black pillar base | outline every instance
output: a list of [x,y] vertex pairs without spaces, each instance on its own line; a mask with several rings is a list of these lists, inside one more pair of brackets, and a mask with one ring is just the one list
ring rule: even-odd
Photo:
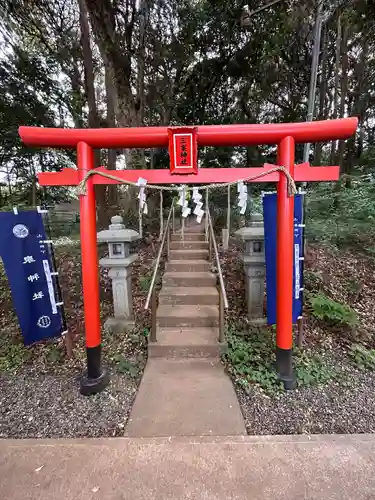
[[292,349],[282,349],[276,346],[276,369],[280,380],[283,382],[285,390],[291,390],[295,389],[297,384],[295,374],[293,370],[292,359]]
[[86,373],[81,377],[80,384],[80,393],[85,396],[90,396],[102,392],[108,385],[110,380],[108,371],[105,369],[103,369],[101,375],[96,378],[89,378]]
[[101,345],[93,348],[86,348],[87,358],[87,370],[80,380],[80,394],[87,396],[99,393],[105,389],[109,383],[109,372],[101,367]]

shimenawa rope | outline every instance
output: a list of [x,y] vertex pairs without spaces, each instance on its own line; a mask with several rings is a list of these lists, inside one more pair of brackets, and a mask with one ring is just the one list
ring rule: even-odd
[[[297,192],[296,185],[288,170],[282,166],[279,166],[252,176],[227,183],[208,184],[199,186],[199,190],[212,190],[234,185],[240,182],[246,182],[258,179],[275,172],[279,172],[285,175],[287,183],[288,196],[294,196]],[[86,190],[87,182],[90,177],[94,175],[99,175],[105,178],[116,181],[121,184],[138,187],[138,183],[122,179],[112,174],[106,172],[95,170],[89,170],[77,186],[77,191],[79,195],[86,195]],[[161,185],[148,184],[144,187],[148,189],[153,189],[161,191],[169,191],[171,192],[180,191],[181,187],[177,186],[170,187]],[[185,191],[192,191],[194,187],[185,186]]]

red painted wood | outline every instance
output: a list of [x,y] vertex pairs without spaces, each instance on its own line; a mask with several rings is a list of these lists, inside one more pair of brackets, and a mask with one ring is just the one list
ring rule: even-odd
[[59,185],[64,186],[74,186],[78,185],[79,181],[79,175],[78,171],[70,168],[65,168],[58,172],[45,172],[37,174],[39,184],[43,186],[55,186]]
[[[218,125],[197,126],[197,138],[199,146],[231,146],[265,144],[277,144],[284,138],[288,136],[294,137],[296,142],[309,142],[326,141],[340,139],[346,139],[354,133],[358,124],[358,118],[353,117],[334,120],[294,123],[269,124]],[[94,148],[155,148],[168,146],[168,127],[113,128],[93,129],[66,129],[31,127],[21,126],[18,131],[22,141],[29,146],[35,146],[73,148],[77,146],[78,142],[83,141]]]
[[[200,169],[197,175],[193,174],[180,176],[176,175],[171,175],[168,169],[150,170],[125,170],[109,171],[104,167],[100,167],[96,170],[107,172],[120,178],[135,182],[141,177],[146,179],[149,184],[205,184],[228,182],[232,182],[244,179],[275,167],[275,165],[265,163],[264,167],[242,168],[214,168]],[[335,181],[339,179],[339,166],[310,167],[309,164],[295,165],[295,182],[302,182],[327,181]],[[78,184],[79,180],[79,175],[77,170],[65,168],[61,172],[39,173],[38,178],[40,185],[46,186],[51,185],[55,185],[73,186]],[[280,173],[276,172],[249,182],[278,182]],[[94,184],[118,184],[119,182],[115,181],[99,176],[94,176],[93,180]]]
[[[85,326],[86,338],[86,347],[91,348],[99,346],[101,342],[100,309],[97,247],[96,208],[94,185],[91,177],[88,181],[85,196],[80,196],[80,229],[82,264],[82,274],[83,296]],[[81,141],[77,147],[77,162],[81,179],[94,165],[94,160],[93,151],[91,147]]]
[[[277,239],[276,272],[277,295],[276,304],[276,346],[282,349],[291,349],[293,344],[292,329],[293,282],[293,253],[294,231],[294,197],[289,197],[287,189],[287,180],[285,176],[281,176],[280,180],[277,187]],[[293,137],[287,137],[280,142],[278,149],[278,156],[280,163],[288,169],[293,178],[294,172],[294,166],[295,144]]]

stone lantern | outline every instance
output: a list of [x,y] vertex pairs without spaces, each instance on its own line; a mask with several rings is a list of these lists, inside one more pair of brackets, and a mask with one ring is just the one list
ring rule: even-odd
[[264,229],[263,216],[255,213],[251,215],[250,226],[239,229],[235,234],[236,238],[241,240],[244,244],[245,248],[244,254],[241,256],[244,266],[246,290],[246,297],[248,313],[248,318],[252,323],[261,325],[267,323],[263,313],[264,295],[265,269]]
[[126,229],[121,216],[115,216],[111,218],[111,223],[108,230],[100,231],[97,235],[98,243],[107,243],[109,252],[108,257],[100,259],[99,263],[101,267],[110,269],[108,274],[112,281],[114,316],[107,319],[104,326],[110,330],[117,332],[123,332],[127,329],[134,327],[134,322],[132,300],[132,265],[138,257],[138,253],[131,253],[131,244],[140,239],[139,233],[133,230]]

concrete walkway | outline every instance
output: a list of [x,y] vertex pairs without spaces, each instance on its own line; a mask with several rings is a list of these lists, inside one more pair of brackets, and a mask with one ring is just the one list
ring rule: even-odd
[[213,359],[206,359],[149,359],[146,368],[126,429],[127,436],[138,437],[191,436],[200,436],[204,435],[219,436],[245,435],[246,431],[240,407],[231,381],[224,371],[220,361]]
[[369,500],[375,499],[375,437],[371,435],[329,437],[331,436],[201,438],[76,440],[0,441],[0,498],[6,500],[199,500]]

